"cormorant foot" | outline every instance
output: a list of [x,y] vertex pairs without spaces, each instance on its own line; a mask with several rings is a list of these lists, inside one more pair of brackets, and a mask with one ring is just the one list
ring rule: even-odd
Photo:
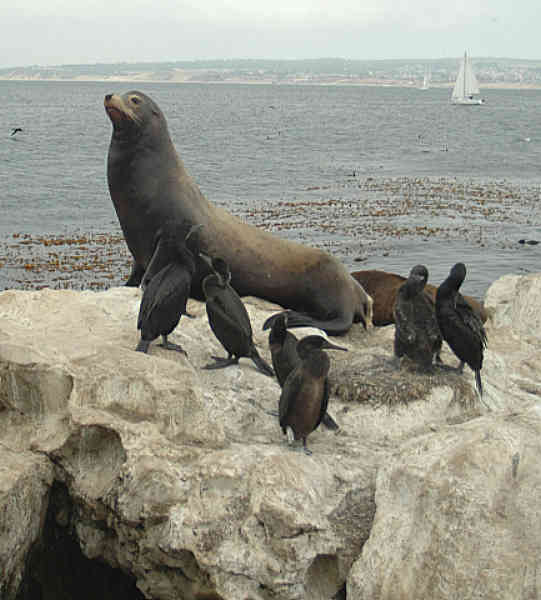
[[228,366],[238,364],[239,360],[238,358],[231,358],[233,357],[225,358],[210,356],[216,361],[213,363],[211,363],[202,367],[203,369],[210,370],[224,368]]
[[179,345],[168,341],[166,342],[162,342],[162,343],[158,345],[164,348],[164,349],[173,350],[177,351],[187,356],[187,354],[185,350]]
[[150,343],[150,341],[148,341],[141,339],[138,344],[135,350],[135,351],[140,352],[147,353]]

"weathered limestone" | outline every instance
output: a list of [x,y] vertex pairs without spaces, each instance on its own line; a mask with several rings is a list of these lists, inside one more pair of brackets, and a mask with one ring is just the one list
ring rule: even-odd
[[[541,291],[541,276],[504,278],[493,285],[485,300],[494,316],[487,324],[489,345],[482,374],[486,392],[485,405],[477,400],[472,372],[421,375],[406,366],[400,373],[391,368],[393,326],[365,332],[358,326],[340,341],[350,352],[332,354],[330,411],[342,428],[336,433],[320,428],[308,438],[312,456],[287,447],[276,418],[266,412],[277,408],[280,390],[277,381],[260,374],[248,358],[224,370],[202,371],[211,354],[226,355],[208,326],[204,304],[190,301],[189,310],[196,319],[183,318],[171,338],[186,349],[189,357],[151,345],[149,356],[134,352],[139,336],[135,326],[141,292],[132,288],[117,288],[104,292],[50,291],[0,292],[0,466],[0,517],[8,513],[13,533],[0,547],[0,581],[7,600],[14,598],[28,549],[38,536],[52,480],[66,488],[71,506],[59,520],[89,558],[98,558],[136,578],[137,586],[147,598],[201,600],[330,600],[347,583],[347,598],[407,598],[396,594],[429,569],[444,581],[452,555],[462,551],[449,532],[462,529],[463,580],[457,570],[448,572],[462,588],[442,584],[440,598],[467,598],[468,583],[482,569],[516,569],[517,554],[510,545],[525,516],[535,523],[523,548],[532,550],[539,520],[522,498],[538,484],[534,465],[537,404],[540,325],[530,307]],[[489,520],[501,491],[515,509],[504,508],[510,534],[479,561],[467,545],[504,531]],[[245,298],[259,352],[270,361],[263,321],[278,307],[259,300]],[[19,526],[31,530],[15,547],[9,540],[21,537]],[[459,362],[447,349],[442,356],[450,365]],[[11,500],[17,493],[27,499],[29,508]],[[511,460],[518,453],[518,475],[513,476]],[[406,554],[412,562],[411,573],[403,573]],[[34,525],[30,529],[21,515],[32,514]],[[534,559],[523,558],[530,574]]]
[[0,598],[7,599],[15,597],[22,580],[27,555],[33,543],[39,539],[47,506],[49,488],[53,480],[53,466],[46,458],[29,452],[14,451],[7,445],[0,441]]
[[376,515],[369,539],[348,577],[348,599],[406,600],[491,599],[513,600],[539,597],[541,593],[541,513],[538,500],[541,487],[541,408],[539,404],[541,351],[541,317],[538,308],[541,297],[541,276],[505,276],[493,284],[487,294],[485,305],[493,314],[489,330],[489,347],[483,372],[491,413],[463,424],[441,428],[436,432],[413,438],[401,446],[379,469],[376,486]]
[[538,458],[541,451],[541,410],[537,405],[520,414],[479,418],[458,426],[449,427],[407,442],[379,471],[376,489],[376,516],[370,537],[348,578],[348,598],[394,600],[493,599],[511,600],[540,597],[541,581],[538,574],[541,561],[541,513],[538,500],[541,487],[541,465]]

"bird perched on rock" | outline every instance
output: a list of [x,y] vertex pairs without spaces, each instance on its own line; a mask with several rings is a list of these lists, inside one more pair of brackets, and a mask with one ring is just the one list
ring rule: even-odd
[[423,265],[417,265],[412,268],[408,278],[398,291],[393,312],[395,323],[394,352],[395,360],[400,367],[400,358],[405,355],[426,371],[432,371],[434,357],[440,354],[442,343],[442,338],[436,317],[434,306],[428,297],[423,292],[428,279],[428,269]]
[[327,380],[330,364],[329,356],[322,350],[327,349],[348,350],[331,343],[322,336],[310,335],[300,340],[297,345],[297,350],[300,362],[288,376],[283,386],[279,403],[279,423],[291,446],[295,439],[302,439],[305,452],[311,454],[306,445],[307,436],[319,426],[327,410],[329,394]]
[[231,274],[228,265],[223,259],[216,257],[211,260],[214,273],[206,276],[202,283],[203,290],[206,300],[206,309],[210,326],[216,337],[228,353],[228,358],[213,357],[216,362],[205,366],[204,369],[215,369],[238,363],[240,357],[250,357],[259,370],[266,375],[271,376],[275,375],[272,368],[261,358],[253,342],[251,325],[248,313],[240,297],[230,284]]
[[201,226],[197,225],[190,228],[186,235],[184,226],[168,226],[159,231],[154,252],[143,277],[144,290],[139,312],[137,327],[141,332],[141,338],[135,350],[147,353],[151,341],[162,335],[162,347],[187,354],[181,346],[168,341],[167,337],[179,323],[182,314],[186,314],[186,305],[195,268],[194,254],[196,250],[192,244],[191,251],[187,246],[190,236]]
[[[297,346],[298,340],[294,334],[287,330],[288,320],[288,315],[286,311],[278,314],[273,322],[271,330],[269,334],[269,346],[271,353],[273,367],[280,386],[283,387],[288,376],[301,361],[297,351]],[[340,428],[331,415],[326,411],[321,421],[326,427],[333,430]],[[325,386],[328,387],[328,379],[325,377]],[[326,393],[328,397],[328,389]]]
[[460,361],[457,371],[462,372],[465,362],[474,371],[478,392],[481,397],[483,393],[481,377],[481,370],[483,362],[484,350],[487,344],[487,337],[482,321],[458,292],[466,276],[466,266],[462,263],[456,263],[452,268],[449,275],[439,286],[436,295],[436,315],[442,336]]

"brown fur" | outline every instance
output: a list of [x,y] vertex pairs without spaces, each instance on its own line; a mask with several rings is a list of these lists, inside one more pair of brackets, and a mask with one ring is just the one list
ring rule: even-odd
[[[171,141],[164,115],[153,100],[141,92],[133,91],[121,95],[107,95],[104,104],[114,128],[108,156],[108,180],[110,192],[126,241],[134,259],[134,267],[127,285],[138,285],[154,251],[156,237],[165,222],[185,223],[187,227],[196,224],[204,225],[198,233],[201,250],[213,257],[220,257],[229,264],[232,276],[231,284],[240,296],[251,295],[266,299],[311,317],[315,325],[335,334],[345,333],[354,322],[364,321],[371,325],[371,300],[342,264],[326,252],[283,239],[243,222],[223,209],[207,201],[192,178],[188,174]],[[192,296],[201,298],[200,283],[202,274],[196,270],[192,283]]]
[[[365,290],[373,299],[373,324],[377,326],[382,326],[394,323],[393,311],[398,290],[402,284],[406,281],[406,277],[400,275],[379,270],[365,270],[351,273],[352,277],[362,285]],[[470,296],[464,296],[465,299],[485,323],[487,319],[488,314],[482,303]],[[437,287],[428,283],[425,287],[424,293],[435,303],[435,299]]]

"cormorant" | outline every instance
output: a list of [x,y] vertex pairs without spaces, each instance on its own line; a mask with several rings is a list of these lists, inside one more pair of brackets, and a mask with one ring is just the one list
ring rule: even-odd
[[146,353],[151,342],[159,336],[162,336],[162,347],[187,354],[181,346],[168,341],[167,337],[179,323],[182,314],[186,314],[186,305],[190,290],[191,280],[196,267],[193,253],[196,249],[192,245],[191,250],[187,248],[188,241],[192,233],[201,226],[192,226],[183,240],[183,234],[185,230],[182,226],[168,226],[161,230],[154,252],[143,277],[144,290],[138,317],[137,328],[141,330],[141,338],[136,350]]
[[[282,312],[277,315],[273,323],[269,336],[269,347],[271,352],[272,362],[276,376],[281,387],[283,387],[287,378],[290,373],[301,361],[297,351],[297,346],[298,340],[295,335],[287,330],[288,320],[288,316],[287,312]],[[328,429],[336,430],[340,428],[331,415],[326,412],[323,417],[322,422]],[[328,389],[328,379],[325,377],[325,385]]]
[[11,134],[9,135],[14,136],[16,133],[24,131],[23,130],[23,129],[19,127],[15,127],[17,128],[13,128]]
[[307,454],[311,454],[306,445],[306,437],[319,426],[327,409],[329,394],[326,381],[330,366],[330,359],[322,349],[348,350],[332,344],[322,336],[310,335],[300,340],[297,345],[297,351],[301,361],[288,376],[282,389],[279,404],[279,423],[291,446],[295,439],[302,439],[304,450]]
[[214,272],[203,279],[202,285],[206,300],[206,308],[210,327],[219,341],[228,353],[228,358],[214,357],[215,362],[205,366],[204,369],[215,369],[238,363],[240,357],[250,357],[259,370],[266,375],[271,376],[275,375],[272,368],[261,358],[253,342],[251,326],[249,316],[243,303],[238,294],[230,284],[231,275],[228,264],[222,259],[216,257],[211,260]]
[[480,372],[482,367],[484,349],[487,344],[487,337],[482,321],[458,292],[466,276],[466,266],[462,263],[457,263],[452,268],[449,275],[439,286],[436,295],[436,315],[442,336],[461,362],[457,370],[461,373],[465,362],[474,371],[478,392],[482,398],[483,391]]
[[401,357],[406,355],[426,371],[432,370],[434,356],[439,356],[442,344],[442,339],[433,304],[423,291],[428,280],[428,271],[424,265],[417,265],[412,268],[408,278],[398,290],[393,313],[395,322],[394,353],[395,359],[399,367]]

